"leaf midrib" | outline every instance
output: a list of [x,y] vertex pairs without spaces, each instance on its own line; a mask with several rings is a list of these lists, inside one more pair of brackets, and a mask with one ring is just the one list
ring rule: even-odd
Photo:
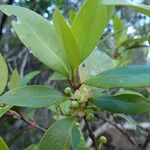
[[[32,27],[23,21],[23,25],[24,23],[33,33],[39,40],[42,44],[43,42],[44,48],[45,46],[47,50],[61,63],[59,64],[63,64],[62,65],[68,74],[69,74],[69,72],[65,65],[64,64],[61,59],[60,60],[58,56],[57,58],[57,55],[51,50],[49,48],[44,42],[33,29]],[[16,23],[17,23],[17,22],[16,21]]]

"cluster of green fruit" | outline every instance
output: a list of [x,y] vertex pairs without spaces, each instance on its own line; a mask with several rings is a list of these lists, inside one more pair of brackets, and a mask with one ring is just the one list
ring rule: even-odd
[[71,115],[81,117],[86,117],[84,118],[88,121],[92,121],[94,118],[94,113],[93,115],[95,108],[96,110],[95,106],[93,106],[90,102],[90,100],[93,95],[91,88],[87,87],[89,86],[82,85],[80,88],[73,93],[70,87],[67,87],[64,92],[66,94],[64,95],[70,96],[71,101],[70,105],[70,109]]

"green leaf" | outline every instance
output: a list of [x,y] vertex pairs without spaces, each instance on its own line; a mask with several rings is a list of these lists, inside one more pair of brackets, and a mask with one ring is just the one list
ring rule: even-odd
[[107,6],[107,19],[106,26],[107,26],[115,11],[115,7],[113,6]]
[[30,81],[41,72],[39,71],[34,71],[30,73],[29,73],[21,78],[20,81],[19,85],[20,87],[23,86],[27,85],[29,81]]
[[85,2],[77,14],[72,25],[72,30],[73,32],[78,45],[79,49],[80,56],[82,61],[88,56],[98,43],[106,26],[107,22],[107,8],[106,6],[102,4],[102,0],[86,0]]
[[80,63],[80,59],[78,47],[70,27],[69,27],[67,23],[61,14],[59,10],[55,10],[53,18],[54,28],[55,26],[55,31],[61,46],[64,50],[72,67],[72,69],[75,69]]
[[67,78],[62,74],[58,72],[54,72],[50,77],[50,80],[54,80],[58,81],[63,80],[67,80]]
[[34,144],[32,144],[25,149],[26,150],[38,150],[38,145]]
[[[19,76],[17,69],[15,69],[12,74],[10,78],[9,84],[7,85],[9,85],[9,89],[14,89],[19,87],[24,86],[33,78],[35,78],[33,77],[40,73],[39,71],[35,71],[30,73],[26,75],[22,78],[20,78],[20,74]],[[1,108],[2,110],[2,115],[6,113],[7,111],[13,107],[14,106],[9,106],[9,105]],[[0,116],[1,118],[1,114]]]
[[55,32],[51,23],[50,23],[41,16],[34,12],[28,9],[21,7],[17,6],[5,5],[0,5],[0,10],[4,12],[7,15],[13,15],[17,16],[18,20],[17,22],[12,22],[12,24],[17,34],[21,41],[25,44],[28,49],[30,49],[34,56],[36,56],[38,59],[51,68],[66,75],[70,74],[70,66],[68,66],[68,63],[65,56],[64,52],[62,51],[58,41],[56,38]]
[[0,98],[0,103],[2,103],[10,105],[26,107],[35,107],[33,108],[42,107],[46,107],[51,105],[63,99],[63,95],[58,91],[49,87],[45,86],[35,85],[31,85],[33,86],[28,86],[22,87],[12,90],[11,90],[7,92],[3,95]]
[[113,5],[118,6],[118,5],[121,6],[130,6],[135,10],[146,15],[150,16],[150,6],[145,5],[140,3],[136,3],[129,0],[103,0],[103,3],[106,5],[111,5],[115,6]]
[[124,26],[122,21],[116,14],[114,17],[114,25],[115,39],[116,46],[120,46],[127,38],[127,31]]
[[100,88],[108,88],[121,87],[128,88],[141,87],[145,87],[150,86],[150,67],[148,66],[139,65],[135,66],[130,66],[119,68],[117,68],[109,70],[97,75],[90,78],[85,81],[84,84],[91,86],[97,87]]
[[81,137],[80,132],[77,126],[76,126],[72,128],[72,134],[71,132],[72,138],[72,149],[74,150],[78,150],[79,143],[80,145]]
[[3,150],[9,150],[8,146],[7,145],[3,139],[2,138],[1,136],[0,139],[0,149]]
[[122,43],[122,46],[127,46],[125,47],[129,46],[132,47],[130,46],[136,45],[143,44],[144,41],[150,41],[150,35],[148,35],[145,37],[133,38],[129,38]]
[[80,144],[78,146],[77,150],[90,150],[90,148],[86,146],[86,142],[85,137],[82,131],[81,130],[80,128],[80,133],[81,139]]
[[104,95],[96,95],[93,99],[92,103],[93,103],[98,107],[105,110],[115,113],[116,113],[133,114],[146,112],[150,111],[150,100],[146,99],[144,96],[140,96],[136,94],[122,94],[114,96]]
[[116,93],[115,96],[125,94],[134,94],[132,95],[144,96],[142,94],[135,91],[129,90],[122,90],[122,89]]
[[19,73],[18,73],[17,69],[13,69],[15,70],[12,72],[8,85],[10,90],[11,89],[14,89],[19,87],[20,77]]
[[44,147],[44,150],[50,150],[48,149],[57,150],[64,150],[69,149],[68,146],[70,147],[71,145],[71,138],[70,140],[71,133],[73,126],[75,123],[76,119],[72,118],[67,118],[63,119],[57,122],[50,127],[46,132],[42,138],[39,144],[39,150],[42,150]]
[[61,110],[63,113],[64,114],[68,114],[70,111],[70,105],[71,101],[70,100],[66,100],[66,101],[61,102],[59,106]]
[[111,69],[115,67],[115,61],[110,58],[109,56],[102,52],[97,49],[95,49],[89,56],[88,58],[83,61],[83,62],[79,67],[79,73],[80,79],[82,82],[87,79],[93,76],[94,75],[96,75],[107,70]]
[[72,24],[75,18],[76,14],[76,12],[74,10],[70,10],[69,13],[69,20],[70,24]]
[[0,69],[1,67],[0,74],[0,96],[2,94],[6,86],[8,77],[8,70],[7,65],[2,55],[0,53]]
[[0,118],[9,110],[13,107],[8,105],[7,106],[1,107],[0,108]]

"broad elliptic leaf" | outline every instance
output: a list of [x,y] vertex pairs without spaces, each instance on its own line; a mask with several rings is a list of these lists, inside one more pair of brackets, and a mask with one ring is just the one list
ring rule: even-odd
[[58,41],[56,38],[55,32],[51,23],[49,22],[41,16],[34,12],[28,9],[21,7],[17,6],[5,5],[0,5],[0,10],[4,12],[8,16],[12,15],[17,16],[18,21],[16,22],[13,21],[12,24],[17,34],[20,39],[31,52],[35,56],[41,61],[48,66],[54,70],[58,71],[66,75],[70,74],[70,66],[69,66],[64,53],[61,49]]
[[7,65],[2,55],[0,53],[0,96],[2,94],[7,84],[8,74],[8,70]]
[[115,61],[107,55],[106,54],[102,52],[97,49],[95,49],[88,57],[88,58],[83,61],[83,62],[79,67],[79,73],[80,79],[82,82],[87,79],[93,76],[94,75],[96,75],[105,71],[111,69],[115,67]]
[[53,20],[55,31],[59,42],[62,49],[64,49],[65,52],[70,64],[71,64],[72,69],[74,69],[79,65],[81,61],[80,60],[79,49],[77,45],[76,41],[70,27],[69,26],[62,15],[58,9],[56,9],[54,13]]
[[147,99],[143,96],[142,96],[135,94],[122,94],[114,96],[104,95],[97,95],[93,97],[93,99],[92,103],[93,103],[98,107],[104,110],[106,110],[115,113],[116,113],[133,114],[146,112],[150,111],[150,100]]
[[39,144],[39,150],[42,150],[44,147],[44,150],[51,150],[49,149],[56,150],[64,150],[69,149],[69,148],[71,145],[71,132],[76,120],[75,118],[66,118],[64,119],[63,119],[57,122],[50,127],[46,132],[42,138]]
[[8,85],[9,89],[14,89],[19,87],[20,77],[19,73],[18,73],[17,69],[14,69],[14,70],[11,75],[10,78]]
[[73,32],[79,48],[80,58],[81,56],[81,61],[82,61],[88,56],[98,43],[98,42],[100,39],[108,21],[107,20],[107,8],[106,6],[102,4],[102,0],[86,0],[81,8],[77,14],[72,25],[72,30]]
[[72,24],[75,18],[76,14],[76,12],[74,10],[70,10],[69,13],[69,20],[70,24]]
[[85,81],[84,80],[84,84],[95,87],[102,88],[110,88],[119,87],[130,88],[141,87],[145,87],[150,86],[150,67],[148,66],[138,65],[136,66],[130,66],[117,68],[109,70],[97,75],[90,78]]
[[31,86],[26,86],[22,87],[12,90],[11,90],[7,92],[3,95],[0,98],[0,103],[2,103],[10,105],[26,107],[31,107],[35,108],[40,107],[46,107],[51,105],[62,100],[64,98],[62,94],[58,91],[47,86],[33,85]]
[[106,5],[121,6],[130,6],[135,10],[146,15],[150,16],[150,6],[142,4],[143,3],[136,3],[129,0],[103,0],[103,3]]
[[1,136],[0,139],[0,149],[3,150],[9,150],[8,146],[7,145],[3,139],[2,138]]
[[[35,76],[40,73],[39,71],[35,71],[30,73],[26,75],[22,78],[20,78],[20,74],[19,76],[18,72],[16,68],[12,73],[11,77],[10,78],[9,82],[8,86],[9,84],[9,89],[14,89],[19,87],[24,86]],[[0,117],[1,117],[9,110],[14,106],[6,105],[8,106],[0,107]]]
[[27,74],[20,79],[19,87],[20,85],[20,87],[23,86],[27,85],[28,83],[29,82],[36,76],[41,72],[39,71],[35,71],[31,72]]

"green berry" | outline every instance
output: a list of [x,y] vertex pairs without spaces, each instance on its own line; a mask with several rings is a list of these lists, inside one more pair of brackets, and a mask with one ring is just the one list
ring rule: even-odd
[[76,90],[74,94],[75,94],[75,98],[79,100],[82,96],[81,92],[78,90]]
[[107,142],[107,138],[105,136],[101,136],[99,139],[100,143],[102,144],[106,144]]
[[83,95],[79,100],[80,103],[84,103],[88,101],[87,98],[86,99]]
[[76,122],[76,126],[79,127],[80,125],[80,123],[78,122]]
[[72,92],[71,88],[69,87],[67,87],[64,91],[65,94],[69,96],[71,96]]
[[87,108],[86,111],[88,113],[93,113],[94,112],[93,109],[89,108]]
[[75,109],[78,108],[79,108],[79,103],[78,102],[74,100],[75,101],[71,101],[70,107]]
[[94,116],[93,113],[87,113],[85,117],[86,120],[89,121],[93,121],[94,120]]

